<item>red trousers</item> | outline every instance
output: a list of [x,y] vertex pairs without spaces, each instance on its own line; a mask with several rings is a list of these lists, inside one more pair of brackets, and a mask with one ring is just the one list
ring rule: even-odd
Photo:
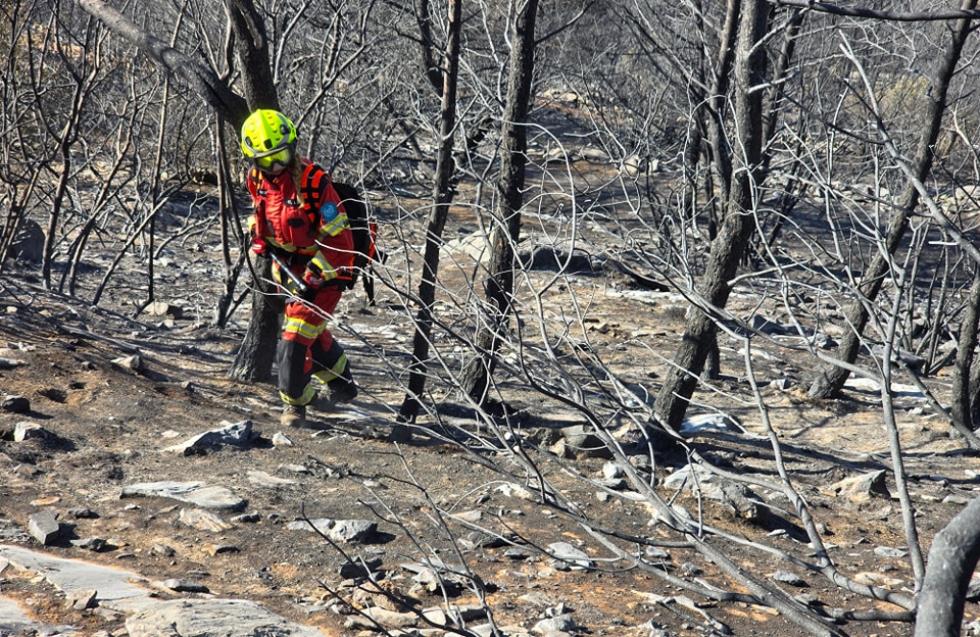
[[326,320],[334,311],[342,295],[342,289],[335,285],[327,285],[319,290],[311,302],[295,299],[286,304],[278,353],[280,395],[285,404],[306,405],[316,397],[316,389],[311,381],[314,377],[323,384],[338,382],[353,382],[345,352],[326,327]]

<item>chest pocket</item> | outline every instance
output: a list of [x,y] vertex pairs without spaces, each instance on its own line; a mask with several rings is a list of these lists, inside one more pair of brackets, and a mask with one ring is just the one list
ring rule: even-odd
[[298,248],[308,248],[315,245],[315,234],[314,225],[308,210],[308,206],[302,205],[295,199],[290,199],[283,202],[280,227],[283,237],[283,242],[294,245]]

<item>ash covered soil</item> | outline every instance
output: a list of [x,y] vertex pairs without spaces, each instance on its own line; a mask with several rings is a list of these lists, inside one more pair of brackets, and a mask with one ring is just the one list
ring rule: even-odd
[[[412,442],[396,445],[385,440],[402,400],[412,331],[403,290],[416,286],[395,274],[379,285],[378,306],[366,307],[362,291],[347,294],[337,314],[335,333],[348,349],[362,393],[353,404],[313,413],[316,429],[281,430],[275,386],[230,382],[225,376],[245,329],[246,308],[239,308],[227,330],[208,327],[210,304],[220,289],[220,236],[196,230],[167,248],[158,276],[159,316],[133,316],[134,290],[111,286],[100,309],[40,288],[30,268],[21,266],[0,283],[0,393],[30,402],[5,401],[0,426],[0,632],[151,635],[151,621],[108,601],[71,599],[50,567],[24,568],[22,549],[114,568],[149,592],[145,613],[170,600],[230,599],[255,601],[291,630],[316,629],[327,635],[412,634],[488,634],[490,618],[507,635],[798,635],[801,630],[776,611],[741,601],[712,603],[609,551],[566,512],[542,502],[514,450],[527,455],[579,513],[622,535],[617,544],[687,582],[746,594],[746,587],[665,530],[603,454],[583,449],[573,427],[588,424],[580,413],[529,388],[512,357],[500,377],[507,406],[491,423],[482,421],[442,383],[431,383],[433,411],[420,417]],[[835,564],[856,581],[911,595],[913,584],[879,401],[873,389],[854,384],[839,401],[811,402],[800,387],[815,364],[811,355],[774,337],[754,347],[755,374],[796,486],[810,504]],[[596,352],[640,403],[656,389],[683,331],[684,304],[677,294],[649,291],[609,267],[602,272],[558,277],[548,269],[528,272],[525,288],[540,291],[545,313],[529,318],[560,330],[579,299],[583,330],[556,348],[556,365]],[[835,608],[901,610],[836,588],[827,578],[782,558],[778,552],[807,555],[806,539],[782,495],[760,488],[756,494],[769,508],[705,497],[666,479],[687,464],[682,453],[655,455],[657,490],[726,535],[711,542],[752,575],[774,581],[791,595]],[[980,460],[967,454],[929,403],[911,389],[895,399],[907,470],[923,545],[980,490]],[[692,415],[722,410],[741,425],[692,427],[687,436],[706,458],[730,471],[778,480],[769,442],[745,372],[740,340],[721,336],[722,378],[698,395],[714,409],[692,409]],[[450,321],[470,318],[468,278],[474,256],[465,238],[479,228],[471,209],[454,207],[437,313]],[[421,199],[377,206],[390,247],[405,235],[420,236],[427,208]],[[732,296],[734,315],[784,320],[776,303],[747,288]],[[201,433],[244,422],[235,441],[188,454],[170,449]],[[567,220],[529,213],[526,226],[529,247],[567,226]],[[848,635],[911,635],[908,623],[849,622]],[[581,230],[593,255],[616,250],[590,222]],[[580,178],[602,184],[612,167],[573,161]],[[186,483],[161,496],[133,495],[136,484]],[[119,277],[135,281],[144,275],[141,261],[128,258]],[[853,493],[830,485],[883,471]],[[389,272],[419,270],[393,248]],[[99,281],[98,264],[79,283],[83,299]],[[949,394],[947,375],[927,381],[941,399]],[[664,547],[643,549],[629,537],[664,540]],[[590,396],[614,390],[600,381],[586,385]],[[364,564],[387,595],[364,583]],[[649,472],[649,457],[638,453],[630,462]],[[491,424],[509,432],[503,442],[488,433]],[[58,533],[45,536],[43,522],[52,516]],[[980,618],[976,604],[969,603],[966,621]],[[200,222],[188,216],[177,226],[191,229]]]

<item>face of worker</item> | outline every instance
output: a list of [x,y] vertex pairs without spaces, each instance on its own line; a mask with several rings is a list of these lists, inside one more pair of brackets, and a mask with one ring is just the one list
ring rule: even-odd
[[260,171],[269,176],[277,176],[281,174],[288,168],[291,163],[293,158],[291,149],[287,147],[273,154],[257,158],[254,161],[256,166]]

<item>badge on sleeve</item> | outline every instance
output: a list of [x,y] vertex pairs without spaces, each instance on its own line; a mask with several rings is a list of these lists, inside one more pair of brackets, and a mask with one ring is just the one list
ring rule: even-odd
[[332,202],[326,202],[321,206],[320,211],[321,216],[324,222],[328,223],[334,220],[339,215],[339,211],[336,205]]

